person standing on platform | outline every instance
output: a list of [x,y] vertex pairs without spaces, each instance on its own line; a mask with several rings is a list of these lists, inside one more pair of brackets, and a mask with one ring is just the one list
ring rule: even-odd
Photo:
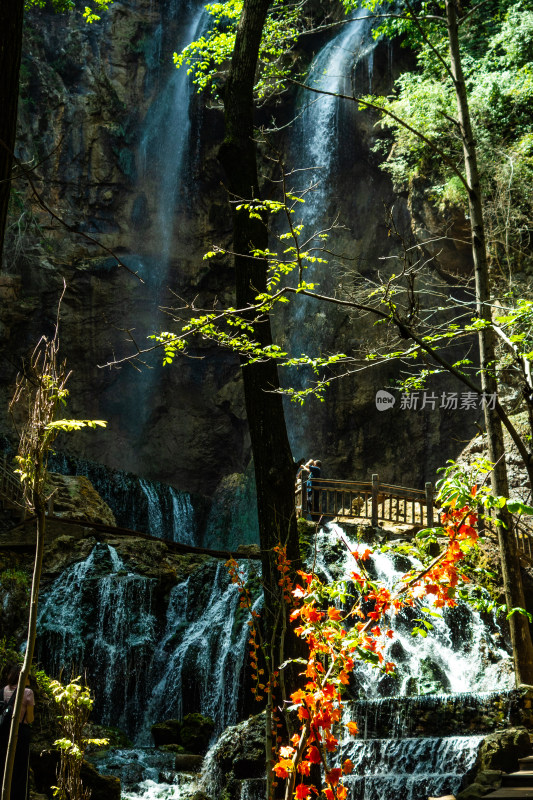
[[[29,800],[29,782],[28,778],[30,741],[31,731],[30,725],[34,719],[34,692],[27,686],[24,690],[24,696],[20,713],[17,745],[13,770],[11,789],[11,800]],[[19,676],[21,669],[20,665],[13,665],[8,673],[7,684],[3,689],[3,701],[8,702],[17,689]],[[0,756],[1,774],[3,778],[9,735],[9,725],[6,730],[2,730],[0,737]]]

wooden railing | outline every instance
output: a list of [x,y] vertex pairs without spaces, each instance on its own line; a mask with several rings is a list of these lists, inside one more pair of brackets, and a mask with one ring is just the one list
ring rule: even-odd
[[0,460],[0,501],[4,506],[17,508],[22,510],[24,506],[23,493],[20,481],[9,465],[6,454]]
[[[328,519],[339,517],[350,519],[368,519],[374,527],[381,521],[405,524],[418,527],[431,527],[438,522],[438,508],[434,503],[432,483],[426,483],[424,491],[395,485],[380,483],[378,474],[373,474],[371,482],[344,481],[333,479],[313,479],[310,500],[308,493],[307,480],[297,482],[295,493],[297,515],[307,514],[315,521],[321,518]],[[513,520],[513,528],[517,546],[520,554],[533,564],[533,528],[526,525],[522,519],[515,516]],[[484,525],[496,535],[496,527],[486,520]]]
[[378,474],[373,474],[371,482],[344,481],[332,479],[312,479],[312,488],[309,502],[307,480],[299,481],[296,487],[296,509],[299,514],[309,513],[314,520],[322,517],[329,519],[336,517],[369,519],[375,527],[380,520],[413,525],[432,526],[434,519],[433,485],[427,482],[425,491],[415,489],[380,483]]
[[[307,481],[298,481],[295,493],[297,515],[310,514],[313,520],[341,517],[351,519],[370,519],[372,526],[377,526],[380,520],[420,527],[432,527],[436,520],[432,483],[425,483],[425,491],[378,482],[380,477],[374,473],[371,482],[344,481],[333,479],[313,479],[310,508],[308,503]],[[20,509],[24,514],[24,505],[22,488],[19,480],[8,463],[7,456],[0,457],[0,501],[4,506]],[[533,563],[533,529],[527,526],[521,518],[515,517],[513,527],[518,550],[527,560]],[[47,514],[53,516],[53,497],[49,500]],[[495,528],[489,524],[487,526],[495,532]]]

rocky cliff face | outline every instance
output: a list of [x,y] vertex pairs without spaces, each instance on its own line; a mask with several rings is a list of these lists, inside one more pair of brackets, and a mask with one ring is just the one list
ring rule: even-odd
[[[11,354],[0,369],[2,404],[23,353],[53,325],[63,278],[68,282],[61,317],[63,354],[75,371],[71,383],[71,414],[109,420],[107,431],[83,433],[67,444],[79,455],[196,493],[211,494],[224,476],[242,473],[250,457],[248,436],[237,359],[207,345],[169,369],[161,367],[159,357],[149,354],[139,372],[127,363],[118,370],[100,369],[100,365],[150,344],[146,337],[169,324],[161,307],[179,303],[175,296],[206,303],[230,301],[232,275],[226,265],[201,260],[210,244],[228,242],[230,222],[215,153],[223,129],[220,111],[205,108],[184,82],[177,82],[170,54],[202,29],[201,5],[188,1],[117,0],[99,23],[86,26],[79,11],[65,16],[36,11],[27,14],[19,127],[18,156],[35,166],[34,185],[50,209],[115,253],[144,283],[125,269],[92,241],[64,231],[44,208],[27,203],[32,189],[23,181],[16,182],[5,271],[0,277],[0,335],[3,349]],[[326,475],[367,480],[370,472],[378,471],[383,479],[415,485],[433,478],[434,469],[459,449],[452,431],[471,429],[474,416],[429,409],[381,414],[374,405],[375,390],[389,383],[395,369],[359,374],[333,387],[325,404],[313,403],[305,412],[288,407],[288,420],[295,455],[322,456]],[[384,267],[380,259],[393,253],[383,220],[383,204],[396,204],[405,230],[411,225],[406,200],[395,198],[389,179],[381,172],[371,148],[375,140],[374,120],[351,109],[342,110],[330,173],[324,177],[329,192],[323,210],[338,215],[347,227],[335,240],[335,250],[345,252],[367,277]],[[298,334],[312,351],[345,350],[373,336],[372,322],[327,309],[307,308],[303,324],[296,315],[276,321],[279,340],[298,345]],[[374,89],[391,87],[391,51],[382,46],[358,58],[356,79]],[[320,286],[334,291],[340,268],[334,258]],[[287,132],[284,147],[296,159],[298,149]]]
[[[195,491],[209,494],[223,474],[242,471],[248,456],[247,434],[236,358],[204,347],[197,360],[184,361],[174,368],[162,370],[160,357],[147,358],[148,365],[139,371],[128,366],[112,371],[98,368],[110,359],[129,352],[132,338],[143,348],[151,343],[145,338],[168,323],[158,307],[175,302],[171,292],[190,298],[208,286],[208,295],[226,294],[231,282],[220,270],[212,276],[202,258],[206,240],[214,237],[208,215],[216,205],[219,176],[211,154],[218,118],[208,125],[212,137],[191,155],[177,179],[172,252],[163,270],[158,262],[161,234],[157,224],[157,182],[164,164],[142,164],[143,137],[157,100],[175,71],[171,58],[191,9],[187,3],[118,2],[93,26],[85,25],[79,11],[63,16],[36,11],[27,15],[19,126],[19,157],[33,164],[45,159],[33,176],[46,204],[75,228],[99,240],[143,278],[144,282],[118,266],[114,258],[86,238],[66,233],[44,209],[26,203],[30,188],[21,181],[16,183],[5,273],[1,277],[3,345],[13,356],[2,368],[3,398],[7,398],[18,357],[43,334],[51,330],[63,277],[68,283],[61,316],[63,354],[74,371],[71,386],[71,412],[109,420],[109,433],[77,439],[76,452],[102,462]],[[191,106],[191,137],[196,143],[197,129],[208,112],[195,114]],[[182,131],[176,128],[172,133],[178,146]],[[147,152],[155,160],[158,141]],[[227,220],[218,225],[225,235]]]

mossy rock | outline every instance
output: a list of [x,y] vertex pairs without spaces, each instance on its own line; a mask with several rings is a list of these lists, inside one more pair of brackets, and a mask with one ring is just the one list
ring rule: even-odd
[[167,744],[161,745],[159,747],[160,750],[177,754],[181,754],[185,753],[185,749],[182,745],[178,744]]
[[490,791],[490,787],[486,785],[480,783],[474,782],[464,790],[457,795],[457,800],[476,800],[482,797]]
[[482,771],[493,770],[512,772],[518,769],[518,759],[530,754],[531,746],[528,731],[523,727],[515,727],[491,734],[484,739],[479,752],[479,766]]
[[211,738],[214,730],[214,723],[212,719],[199,713],[191,713],[185,716],[181,724],[180,735],[180,740],[182,744],[188,752],[196,754],[204,754],[207,750]]
[[176,719],[172,719],[152,725],[151,731],[155,746],[159,747],[163,745],[176,745],[181,744],[180,734],[181,730],[181,722]]

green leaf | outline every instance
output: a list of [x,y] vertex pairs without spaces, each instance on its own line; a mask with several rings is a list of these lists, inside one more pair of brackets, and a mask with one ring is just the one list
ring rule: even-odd
[[533,515],[533,507],[522,502],[518,500],[507,500],[507,507],[511,514],[518,514]]

